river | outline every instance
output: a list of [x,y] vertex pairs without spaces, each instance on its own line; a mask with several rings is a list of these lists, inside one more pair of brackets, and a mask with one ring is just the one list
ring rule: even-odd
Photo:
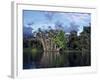
[[40,53],[43,55],[38,55],[35,59],[30,56],[28,59],[29,60],[28,63],[23,64],[23,69],[32,69],[45,68],[49,68],[64,67],[70,67],[85,66],[90,66],[91,65],[91,61],[90,52],[86,51],[88,52],[76,51],[66,51],[68,52],[64,51],[66,52],[52,51],[48,51]]

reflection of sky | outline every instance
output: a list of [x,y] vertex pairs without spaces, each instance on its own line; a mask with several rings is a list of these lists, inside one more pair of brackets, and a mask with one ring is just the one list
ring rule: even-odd
[[23,23],[24,23],[23,25],[27,27],[31,27],[33,28],[33,32],[38,30],[38,28],[42,28],[40,29],[45,30],[49,28],[48,26],[51,26],[52,30],[53,29],[57,28],[55,27],[55,23],[59,22],[57,23],[59,24],[60,23],[62,26],[65,32],[69,32],[70,30],[74,30],[74,29],[78,31],[79,32],[81,32],[83,30],[83,26],[89,26],[89,25],[91,22],[91,14],[87,13],[75,13],[69,12],[71,13],[66,12],[68,13],[60,12],[52,12],[42,11],[38,11],[24,10],[23,13]]

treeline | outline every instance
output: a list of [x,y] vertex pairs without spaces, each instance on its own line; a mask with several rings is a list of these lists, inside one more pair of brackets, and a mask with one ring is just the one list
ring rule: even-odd
[[37,36],[40,38],[41,35],[43,38],[44,39],[51,39],[53,42],[54,43],[58,46],[56,47],[60,47],[62,51],[63,50],[89,50],[90,51],[91,42],[90,38],[91,40],[91,28],[89,27],[84,27],[83,31],[79,34],[77,33],[79,32],[72,30],[74,31],[72,31],[68,34],[67,35],[64,31],[60,30],[53,30],[45,31],[41,31],[41,30],[40,28],[38,32],[34,32],[33,34],[34,35],[29,38],[24,38],[23,43],[23,47],[28,47],[39,48],[37,47],[42,48],[42,46],[41,42],[38,41]]

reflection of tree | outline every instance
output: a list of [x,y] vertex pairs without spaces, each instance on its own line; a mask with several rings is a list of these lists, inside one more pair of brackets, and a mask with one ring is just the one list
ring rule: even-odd
[[[53,51],[44,51],[43,55],[42,57],[40,63],[42,66],[41,67],[54,67],[55,66],[55,67],[59,65],[59,63],[58,64],[60,58],[59,57],[60,57],[60,55],[59,52],[56,52],[56,51],[53,52]],[[58,58],[59,58],[59,59]]]

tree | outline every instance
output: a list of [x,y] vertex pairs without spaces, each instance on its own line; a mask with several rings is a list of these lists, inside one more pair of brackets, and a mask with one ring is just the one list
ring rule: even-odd
[[58,32],[53,38],[53,42],[60,48],[65,48],[66,46],[66,39],[64,33],[65,35],[64,30],[63,32],[62,30]]
[[84,29],[82,33],[81,32],[79,39],[80,37],[80,42],[81,46],[80,44],[81,49],[89,50],[90,48],[90,41],[91,43],[90,37],[91,39],[90,34],[90,27],[84,27]]
[[79,41],[79,39],[77,35],[77,31],[71,31],[70,34],[68,44],[69,49],[74,49],[72,50],[77,49],[79,50],[80,49],[79,44],[80,46]]

